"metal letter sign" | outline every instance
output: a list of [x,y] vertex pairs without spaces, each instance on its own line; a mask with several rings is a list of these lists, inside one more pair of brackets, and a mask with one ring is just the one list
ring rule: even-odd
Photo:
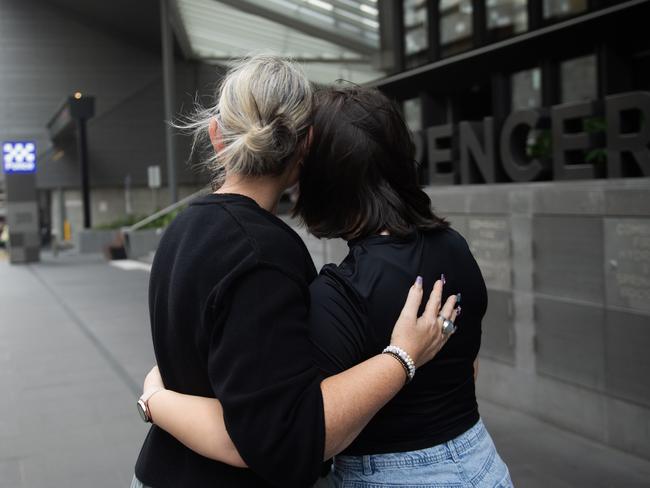
[[14,173],[34,173],[36,170],[36,143],[29,141],[7,141],[2,143],[3,161],[3,169],[5,174]]

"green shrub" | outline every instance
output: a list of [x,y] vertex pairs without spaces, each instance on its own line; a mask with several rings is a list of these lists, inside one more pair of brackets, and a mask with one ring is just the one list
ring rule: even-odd
[[[129,215],[105,224],[95,226],[94,228],[98,230],[107,230],[120,229],[124,227],[129,227],[145,219],[148,216],[138,215]],[[184,207],[182,207],[160,217],[140,228],[141,229],[158,229],[167,227],[176,216],[182,211]]]

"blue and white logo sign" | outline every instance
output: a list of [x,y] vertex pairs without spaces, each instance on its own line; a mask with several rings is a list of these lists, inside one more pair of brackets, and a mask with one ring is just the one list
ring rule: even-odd
[[7,141],[2,143],[3,163],[3,169],[5,173],[32,173],[36,171],[36,143],[29,141]]

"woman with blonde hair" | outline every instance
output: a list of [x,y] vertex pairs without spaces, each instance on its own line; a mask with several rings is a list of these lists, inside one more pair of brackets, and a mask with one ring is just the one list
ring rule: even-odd
[[432,359],[452,333],[456,298],[452,294],[442,306],[442,282],[438,279],[420,318],[418,312],[423,293],[422,278],[415,274],[395,292],[403,307],[391,320],[394,325],[381,351],[326,379],[314,360],[309,339],[309,285],[317,275],[307,249],[294,231],[272,214],[282,193],[298,181],[299,171],[310,144],[313,96],[309,82],[294,64],[272,56],[256,56],[241,63],[228,73],[221,84],[217,105],[199,113],[190,125],[202,136],[207,134],[214,152],[211,162],[216,192],[196,200],[172,222],[162,238],[152,267],[149,295],[150,317],[155,354],[163,385],[148,382],[137,405],[144,420],[153,423],[138,458],[133,486],[172,487],[199,486],[246,487],[283,486],[309,487],[318,478],[322,462],[346,448],[370,420],[414,375],[417,368]]

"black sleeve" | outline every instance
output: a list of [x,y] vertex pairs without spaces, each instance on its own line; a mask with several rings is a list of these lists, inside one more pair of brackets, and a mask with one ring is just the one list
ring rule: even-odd
[[358,364],[366,359],[365,347],[367,343],[366,330],[367,321],[363,301],[359,299],[351,286],[347,285],[344,279],[324,270],[310,286],[311,302],[309,317],[309,329],[316,365],[327,375],[337,374]]
[[322,377],[313,362],[307,329],[308,297],[306,288],[277,268],[257,268],[238,279],[225,300],[229,305],[222,325],[213,331],[208,360],[210,379],[215,395],[223,405],[226,428],[243,459],[252,470],[272,484],[285,487],[303,487],[312,485],[319,476],[323,458],[325,434],[323,406],[320,384]]

